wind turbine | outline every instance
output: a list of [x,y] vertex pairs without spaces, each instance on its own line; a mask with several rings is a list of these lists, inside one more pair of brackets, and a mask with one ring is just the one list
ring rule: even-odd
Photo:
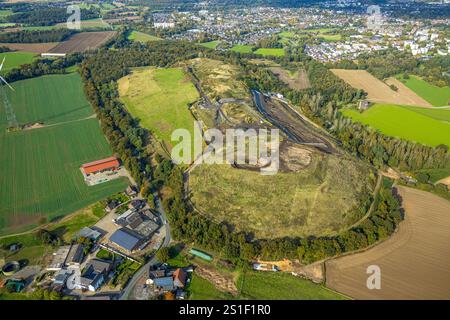
[[[13,87],[1,76],[0,75],[0,80],[4,82],[11,90],[15,91]],[[6,55],[3,59],[3,60],[0,66],[0,71],[2,70],[6,57]]]
[[[0,86],[3,99],[3,103],[9,127],[12,128],[16,128],[18,127],[18,123],[16,117],[16,116],[7,96],[6,92],[4,92],[3,87],[3,85]],[[12,91],[15,91],[13,87],[0,75],[0,83],[2,82],[8,86]],[[2,70],[6,57],[4,57],[2,62],[0,65],[0,71]]]

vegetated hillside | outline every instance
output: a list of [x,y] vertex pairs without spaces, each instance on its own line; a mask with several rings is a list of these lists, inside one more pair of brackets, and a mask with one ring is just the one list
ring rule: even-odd
[[139,119],[142,126],[154,133],[156,137],[162,140],[165,144],[170,149],[172,145],[171,136],[173,131],[177,129],[187,129],[193,136],[194,120],[188,108],[190,104],[198,99],[198,93],[188,77],[181,68],[169,68],[165,69],[145,68],[133,69],[131,74],[119,80],[119,91],[121,98],[129,112],[135,117]]
[[239,169],[226,165],[200,165],[192,171],[189,177],[189,189],[192,195],[191,200],[196,209],[214,221],[228,223],[240,231],[252,232],[257,238],[280,238],[288,236],[315,236],[336,234],[353,224],[364,215],[370,203],[370,193],[374,186],[373,175],[370,179],[370,171],[365,167],[350,160],[339,159],[335,156],[313,153],[309,153],[313,161],[305,168],[297,172],[279,173],[272,176],[264,176],[258,171]]
[[[364,215],[370,203],[371,195],[375,183],[373,174],[365,165],[347,158],[323,153],[311,148],[286,142],[281,146],[281,172],[272,176],[262,176],[258,168],[240,168],[229,165],[198,165],[189,174],[189,190],[193,206],[201,213],[214,221],[228,223],[238,230],[251,232],[258,238],[277,238],[288,236],[328,235],[337,233],[354,223]],[[222,127],[255,128],[272,127],[254,107],[247,85],[241,80],[242,72],[237,66],[210,59],[196,59],[188,62],[203,93],[214,103],[227,119],[219,123]],[[214,119],[207,119],[209,112],[201,108],[193,108],[197,118],[206,119],[205,123],[214,123]],[[228,104],[220,102],[234,100],[234,107],[230,110]]]

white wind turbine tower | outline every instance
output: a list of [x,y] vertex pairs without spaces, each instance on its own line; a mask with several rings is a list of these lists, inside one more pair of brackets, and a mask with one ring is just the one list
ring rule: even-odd
[[[8,99],[6,92],[4,92],[3,87],[4,87],[3,83],[7,85],[12,91],[15,91],[13,87],[0,75],[0,79],[2,83],[1,88],[1,92],[3,100],[3,103],[6,115],[6,118],[8,122],[8,126],[9,128],[14,127],[14,128],[18,126],[18,123],[13,109]],[[2,62],[0,65],[0,71],[2,70],[6,57],[4,57]]]

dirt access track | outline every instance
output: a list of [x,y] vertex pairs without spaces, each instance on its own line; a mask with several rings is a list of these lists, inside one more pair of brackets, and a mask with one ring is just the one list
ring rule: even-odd
[[115,35],[116,31],[104,31],[102,32],[86,32],[78,33],[69,38],[69,40],[62,42],[53,48],[48,52],[53,53],[64,53],[68,54],[76,52],[83,52],[87,50],[94,49],[98,48],[105,43]]
[[[384,242],[364,252],[335,259],[326,262],[326,283],[328,287],[357,299],[450,299],[450,201],[430,193],[405,187],[398,187],[398,192],[402,199],[402,205],[405,211],[405,220],[400,223],[399,230],[390,238]],[[381,272],[381,290],[369,290],[365,284],[369,276],[366,272],[370,265],[379,265]]]
[[269,97],[255,90],[252,90],[253,97],[258,111],[270,122],[276,127],[280,129],[291,141],[298,144],[311,146],[329,154],[337,152],[331,142],[311,124],[294,111],[288,104],[280,100]]
[[[365,70],[357,70],[331,69],[332,72],[351,86],[357,89],[361,89],[368,93],[368,100],[375,103],[382,103],[413,106],[432,107],[429,103],[420,97],[414,92],[408,88],[403,83],[393,78],[386,79],[386,83],[378,79]],[[392,90],[389,85],[393,84],[399,89],[396,91]]]

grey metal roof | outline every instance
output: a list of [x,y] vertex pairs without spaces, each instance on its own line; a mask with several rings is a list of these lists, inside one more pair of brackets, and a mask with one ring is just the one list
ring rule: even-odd
[[141,239],[122,228],[112,234],[109,240],[114,243],[123,248],[129,251],[133,251],[135,248],[139,243]]

